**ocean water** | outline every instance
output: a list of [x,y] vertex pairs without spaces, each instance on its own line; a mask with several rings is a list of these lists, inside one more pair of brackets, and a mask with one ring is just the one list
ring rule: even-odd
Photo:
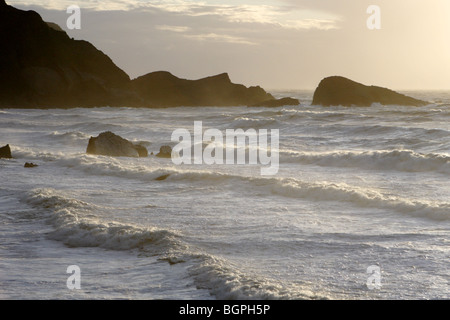
[[[276,108],[219,107],[158,109],[107,108],[51,110],[0,109],[0,145],[10,144],[14,159],[0,159],[0,299],[450,299],[450,92],[412,92],[408,94],[434,103],[421,108],[373,105],[369,108],[355,108],[311,106],[312,91],[273,92],[277,96],[294,96],[302,101],[301,106]],[[107,130],[147,147],[150,152],[157,152],[162,145],[173,145],[170,134],[179,127],[193,131],[194,121],[203,121],[203,129],[280,129],[280,166],[276,176],[261,176],[259,165],[174,165],[170,159],[92,156],[85,153],[89,138]],[[81,290],[69,290],[67,267],[74,265],[80,268]],[[379,271],[376,283],[368,268],[375,266]],[[36,168],[24,169],[25,161],[39,164]]]

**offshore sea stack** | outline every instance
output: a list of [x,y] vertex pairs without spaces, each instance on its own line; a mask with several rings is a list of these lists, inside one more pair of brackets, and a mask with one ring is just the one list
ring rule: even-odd
[[273,96],[266,92],[259,86],[247,88],[243,85],[232,83],[227,73],[223,73],[218,75],[196,80],[191,80],[181,79],[168,72],[162,71],[158,71],[143,76],[133,80],[132,85],[135,92],[146,101],[151,101],[153,104],[164,107],[191,106],[239,106],[246,105],[268,100],[274,100]]
[[101,133],[98,137],[92,137],[90,138],[86,152],[88,154],[102,155],[106,156],[123,157],[148,157],[148,152],[146,148],[142,146],[134,144],[131,142],[109,131]]
[[374,103],[379,103],[383,105],[419,106],[424,106],[430,103],[413,98],[385,88],[374,86],[367,86],[343,77],[338,76],[334,76],[323,79],[315,91],[312,104],[314,105],[331,106],[370,106]]

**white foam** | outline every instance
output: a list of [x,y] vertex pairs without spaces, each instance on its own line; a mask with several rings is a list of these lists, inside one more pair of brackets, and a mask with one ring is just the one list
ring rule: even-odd
[[193,279],[197,288],[206,289],[218,299],[314,299],[319,298],[306,288],[278,283],[272,280],[256,275],[245,274],[227,260],[203,253],[183,243],[180,234],[175,232],[156,228],[147,228],[115,222],[106,222],[96,218],[92,213],[98,207],[83,201],[71,198],[56,190],[47,188],[33,190],[25,197],[25,201],[31,205],[45,210],[48,221],[55,229],[48,235],[50,239],[60,241],[70,247],[97,247],[114,250],[126,250],[139,249],[141,255],[157,255],[160,260],[168,261],[170,264],[187,262],[189,267],[188,273]]
[[279,181],[271,187],[272,192],[279,195],[296,198],[304,198],[319,201],[339,201],[348,202],[360,207],[377,208],[392,210],[401,213],[417,217],[422,217],[437,220],[450,220],[450,203],[424,200],[415,200],[403,198],[395,196],[385,195],[373,189],[350,186],[344,183],[336,184],[337,183],[318,182],[312,183],[304,182],[294,179],[289,179],[286,181]]
[[120,223],[115,221],[109,222],[103,221],[96,216],[94,211],[99,209],[97,206],[75,199],[65,196],[59,192],[48,188],[46,189],[37,189],[30,192],[26,197],[25,201],[34,206],[40,207],[45,210],[48,221],[55,229],[50,235],[51,239],[62,241],[67,245],[73,247],[98,247],[116,250],[127,250],[144,247],[149,250],[163,252],[167,251],[179,245],[178,239],[179,235],[172,231],[156,228],[148,228]]
[[319,296],[315,294],[307,288],[300,286],[283,284],[271,279],[263,278],[255,274],[244,274],[227,261],[223,259],[209,255],[202,255],[196,256],[197,263],[188,270],[199,288],[207,288],[218,300],[246,300],[250,299],[263,300],[285,300],[289,299],[293,300],[308,299],[327,299],[323,296]]
[[445,173],[450,173],[450,157],[442,154],[429,153],[427,154],[418,153],[411,150],[380,150],[378,151],[344,151],[322,152],[302,152],[290,151],[280,152],[280,162],[308,164],[323,166],[352,168],[357,167],[365,169],[390,170],[395,170],[407,172],[420,172],[435,171]]
[[76,158],[58,159],[58,164],[78,169],[90,174],[111,176],[144,181],[153,181],[162,176],[166,176],[165,181],[176,181],[197,182],[222,185],[227,183],[233,186],[247,184],[252,188],[268,194],[294,198],[302,198],[317,201],[335,201],[348,202],[355,206],[387,209],[413,216],[429,218],[435,220],[450,220],[450,203],[426,200],[404,198],[383,194],[374,189],[351,186],[344,183],[337,184],[325,181],[312,183],[292,178],[272,178],[252,177],[202,170],[184,170],[173,167],[162,168],[150,168],[144,165],[133,165],[129,167],[119,160],[108,157],[81,156]]

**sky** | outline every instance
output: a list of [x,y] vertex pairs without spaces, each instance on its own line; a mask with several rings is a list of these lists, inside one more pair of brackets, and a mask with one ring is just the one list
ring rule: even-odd
[[[43,4],[42,0],[6,0],[7,3],[21,9],[37,11],[44,20],[57,23],[72,37],[89,41],[109,56],[116,64],[133,78],[155,71],[166,70],[181,78],[195,79],[227,72],[234,83],[241,83],[248,86],[259,85],[268,90],[315,89],[322,78],[335,75],[344,76],[361,83],[386,87],[396,90],[450,90],[450,0],[444,0],[245,0],[168,0],[164,1],[142,0],[48,0]],[[68,30],[66,22],[70,15],[65,10],[71,5],[78,5],[81,9],[81,30]],[[380,7],[380,29],[370,30],[366,24],[371,15],[366,11],[371,4]]]

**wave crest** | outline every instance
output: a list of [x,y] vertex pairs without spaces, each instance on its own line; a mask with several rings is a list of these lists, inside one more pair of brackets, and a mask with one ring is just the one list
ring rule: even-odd
[[98,219],[94,213],[99,207],[82,201],[64,196],[52,189],[37,189],[32,191],[26,198],[26,202],[34,206],[44,209],[50,209],[50,211],[46,210],[46,217],[55,230],[49,234],[50,239],[61,241],[71,247],[98,247],[115,250],[128,250],[136,248],[144,248],[147,250],[162,252],[167,252],[179,246],[178,235],[172,231],[156,228],[147,228],[124,224],[119,222],[106,222]]
[[436,171],[444,173],[450,173],[450,157],[445,155],[431,153],[425,154],[419,153],[409,150],[382,150],[380,151],[343,151],[319,153],[291,152],[280,152],[280,162],[295,162],[303,164],[310,164],[322,166],[339,167],[351,168],[352,167],[357,167],[365,169],[394,170],[409,172],[417,172]]

